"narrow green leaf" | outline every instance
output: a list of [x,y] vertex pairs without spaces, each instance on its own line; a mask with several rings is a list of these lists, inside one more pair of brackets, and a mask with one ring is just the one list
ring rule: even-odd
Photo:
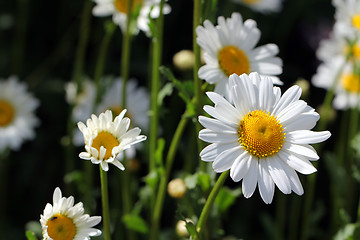
[[125,214],[122,219],[125,224],[127,228],[144,234],[148,233],[149,229],[146,223],[139,215],[133,213],[131,214]]

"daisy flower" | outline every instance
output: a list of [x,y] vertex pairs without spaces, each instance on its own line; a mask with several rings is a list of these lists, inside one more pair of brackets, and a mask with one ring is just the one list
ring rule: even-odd
[[33,95],[27,91],[27,87],[24,83],[20,83],[16,76],[12,76],[7,80],[1,79],[0,82],[0,152],[4,151],[7,147],[13,150],[18,150],[23,142],[34,138],[35,136],[34,128],[40,123],[34,112],[39,105],[39,101],[33,97]]
[[199,139],[211,143],[200,152],[201,160],[208,162],[213,162],[212,166],[216,173],[223,172],[230,169],[230,176],[236,182],[242,180],[242,194],[247,198],[252,196],[257,186],[264,202],[268,204],[272,202],[275,185],[285,194],[290,194],[292,190],[299,195],[303,194],[303,188],[295,170],[303,174],[313,173],[317,169],[309,162],[320,159],[315,150],[310,144],[319,143],[330,137],[329,131],[315,132],[309,130],[314,127],[319,118],[319,114],[304,101],[299,99],[301,94],[301,88],[297,86],[290,87],[281,97],[280,88],[274,87],[271,78],[261,76],[256,72],[249,75],[244,74],[240,76],[234,74],[229,77],[232,103],[220,95],[214,92],[207,92],[208,97],[215,105],[214,107],[206,105],[204,109],[212,118],[200,116],[198,121],[206,128],[199,132]]
[[279,12],[282,8],[282,0],[233,0],[233,2],[238,3],[244,5],[248,7],[254,11],[264,13]]
[[335,8],[335,17],[336,21],[334,27],[335,31],[336,31],[345,36],[351,39],[355,39],[359,35],[360,31],[360,2],[357,0],[333,0],[332,2]]
[[74,198],[71,196],[68,198],[62,196],[61,190],[57,187],[54,192],[53,197],[53,206],[49,202],[46,206],[43,213],[40,217],[40,222],[42,227],[43,235],[43,240],[89,240],[93,236],[98,236],[102,233],[100,230],[93,228],[96,225],[101,221],[101,216],[95,216],[91,217],[87,214],[84,214],[84,210],[82,202],[80,202],[74,205]]
[[121,161],[121,152],[131,147],[132,145],[145,140],[147,136],[140,135],[141,129],[136,127],[128,131],[130,124],[130,118],[124,117],[127,109],[125,109],[113,120],[112,111],[108,110],[104,113],[101,113],[98,117],[93,114],[86,122],[87,126],[82,122],[78,122],[78,127],[83,134],[85,143],[86,152],[80,152],[79,157],[86,160],[91,160],[92,163],[97,164],[101,164],[101,166],[104,171],[108,171],[108,164],[110,163],[122,170],[125,170],[124,166],[120,163],[119,158]]
[[317,73],[313,76],[312,80],[312,84],[317,87],[326,89],[330,89],[334,86],[335,96],[333,101],[333,105],[335,109],[342,110],[352,108],[360,108],[360,75],[354,71],[354,63],[351,61],[346,62],[346,60],[342,57],[337,57],[326,62],[322,64],[318,67]]
[[[102,17],[112,15],[113,20],[115,24],[119,25],[122,31],[125,33],[126,27],[128,4],[128,0],[93,0],[97,4],[93,9],[93,15]],[[136,12],[139,8],[139,12],[137,17],[136,28],[134,33],[137,34],[139,30],[143,31],[148,35],[150,32],[149,25],[149,14],[151,18],[157,18],[160,14],[160,0],[133,0],[131,9]],[[170,13],[171,9],[169,5],[165,4],[163,8],[163,13],[166,14]]]
[[228,77],[235,72],[238,76],[244,73],[257,72],[262,75],[266,76],[270,76],[275,84],[282,84],[279,78],[274,76],[282,73],[282,63],[281,59],[275,56],[279,51],[277,45],[273,44],[268,44],[254,48],[260,38],[260,30],[256,27],[256,22],[250,19],[243,22],[241,15],[238,13],[233,13],[231,18],[226,19],[223,17],[218,17],[218,25],[214,26],[210,21],[204,20],[204,27],[200,26],[196,27],[197,38],[197,42],[204,51],[204,60],[206,64],[200,68],[198,73],[200,78],[204,79],[211,84],[216,84],[215,88],[215,92],[228,97],[229,87]]

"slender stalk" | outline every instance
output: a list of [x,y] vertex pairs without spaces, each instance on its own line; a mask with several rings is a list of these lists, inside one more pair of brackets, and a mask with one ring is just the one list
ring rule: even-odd
[[150,236],[150,240],[157,240],[158,238],[160,221],[163,208],[163,204],[166,192],[166,188],[169,178],[177,148],[189,118],[185,117],[186,112],[181,119],[178,125],[174,135],[167,155],[166,160],[165,170],[161,178],[159,186],[155,203],[155,206],[152,218],[152,224]]
[[202,234],[205,229],[206,222],[210,213],[211,209],[216,198],[219,192],[225,181],[229,175],[230,171],[229,170],[227,171],[222,173],[219,177],[208,198],[204,206],[202,211],[198,222],[196,228],[199,238],[194,236],[194,240],[198,240],[201,239]]
[[[201,115],[202,111],[202,100],[201,81],[198,76],[198,71],[200,67],[201,63],[200,58],[200,48],[196,40],[197,36],[196,31],[197,26],[199,26],[201,21],[202,13],[202,5],[201,0],[194,0],[193,26],[193,43],[194,61],[193,76],[194,80],[196,105],[196,116]],[[202,148],[203,150],[204,144],[205,143],[198,138],[197,137],[198,152],[198,154]],[[196,127],[196,132],[199,132],[201,129],[200,123],[196,121],[195,123]],[[200,162],[200,170],[205,171],[205,162],[201,161]]]
[[104,240],[109,240],[111,239],[110,226],[110,218],[109,209],[108,192],[107,173],[108,172],[103,171],[101,165],[99,165],[100,175],[101,185],[102,203],[103,221],[104,229],[103,227]]
[[163,12],[164,0],[161,0],[160,5],[160,14],[156,22],[157,24],[155,33],[152,39],[153,49],[152,67],[151,96],[151,112],[150,125],[149,148],[149,165],[150,171],[154,170],[156,166],[155,159],[155,153],[156,149],[158,128],[159,114],[158,103],[157,99],[159,90],[160,78],[160,73],[159,69],[162,57],[163,33],[164,17]]

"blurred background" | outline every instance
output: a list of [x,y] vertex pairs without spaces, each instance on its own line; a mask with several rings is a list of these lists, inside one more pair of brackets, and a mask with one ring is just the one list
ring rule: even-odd
[[[76,53],[81,29],[80,22],[83,10],[88,0],[78,1],[67,0],[57,1],[33,0],[1,0],[0,5],[0,79],[6,79],[12,75],[18,76],[19,80],[26,83],[29,89],[41,103],[36,113],[41,122],[40,126],[36,128],[36,138],[32,141],[26,141],[19,151],[9,151],[3,163],[0,178],[4,187],[0,195],[5,208],[5,219],[0,238],[8,240],[25,239],[26,224],[31,221],[38,221],[46,204],[52,201],[52,195],[56,186],[62,187],[64,196],[74,194],[76,202],[83,200],[78,188],[77,175],[69,175],[64,166],[66,152],[65,145],[70,140],[66,137],[70,109],[65,97],[65,85],[73,78]],[[209,18],[214,24],[217,16],[230,17],[232,12],[240,12],[244,19],[254,19],[262,33],[258,46],[267,43],[276,43],[280,50],[279,56],[283,61],[283,74],[279,76],[284,83],[283,91],[300,79],[310,80],[319,64],[315,52],[321,39],[327,37],[332,27],[334,10],[330,0],[284,0],[282,12],[267,15],[254,12],[246,7],[227,0],[218,1],[217,11]],[[229,212],[221,216],[224,230],[228,235],[239,236],[245,239],[272,239],[276,213],[276,205],[284,203],[276,198],[281,193],[276,189],[274,202],[270,205],[264,205],[257,191],[250,200],[239,195]],[[190,80],[193,72],[183,72],[175,67],[172,60],[174,54],[183,49],[192,49],[192,23],[193,1],[169,0],[168,3],[172,9],[171,13],[165,16],[163,59],[162,64],[174,71],[176,78]],[[329,229],[329,187],[330,177],[321,157],[317,174],[317,185],[314,203],[315,207],[311,217],[312,228],[311,239],[321,239]],[[149,87],[150,51],[150,39],[141,32],[132,39],[130,70],[130,77],[136,78],[141,86]],[[104,25],[111,17],[101,18],[90,15],[88,42],[85,52],[84,75],[92,79],[101,42],[104,35]],[[160,119],[163,139],[170,139],[185,106],[176,93],[165,99],[167,109],[161,112]],[[109,45],[103,75],[120,76],[120,68],[122,33],[117,27]],[[310,85],[310,94],[304,96],[311,106],[316,107],[321,104],[325,95],[325,90],[315,88]],[[177,203],[166,199],[163,227],[171,227],[170,222],[174,222]],[[75,169],[81,170],[86,162],[77,157],[83,148],[75,148],[73,152]],[[138,175],[140,180],[147,173],[146,156],[141,159]],[[186,151],[178,151],[174,168],[174,172],[181,168],[181,163]],[[326,148],[331,149],[338,132],[332,131],[332,138],[326,144]],[[96,187],[94,196],[98,196],[99,186],[97,170],[93,180]],[[98,201],[97,207],[89,211],[93,215],[101,215],[101,206]],[[226,185],[233,188],[241,185],[227,180]],[[185,138],[180,147],[186,150],[189,137]],[[110,178],[118,169],[112,168],[109,172]],[[307,190],[303,176],[301,176],[306,195]],[[294,193],[287,200],[298,198]],[[69,185],[73,185],[73,191],[67,191]],[[333,128],[334,123],[330,123],[329,130]],[[287,228],[292,223],[285,223]],[[290,211],[289,207],[284,211]]]

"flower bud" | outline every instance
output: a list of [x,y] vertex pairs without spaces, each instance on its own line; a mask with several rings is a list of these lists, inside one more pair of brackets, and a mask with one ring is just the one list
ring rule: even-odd
[[186,187],[185,183],[182,179],[178,178],[171,180],[168,184],[168,185],[167,189],[170,196],[174,198],[182,198],[186,192]]
[[194,64],[194,55],[192,51],[188,50],[181,50],[173,56],[173,62],[174,64],[178,69],[183,71],[190,70],[193,68]]

